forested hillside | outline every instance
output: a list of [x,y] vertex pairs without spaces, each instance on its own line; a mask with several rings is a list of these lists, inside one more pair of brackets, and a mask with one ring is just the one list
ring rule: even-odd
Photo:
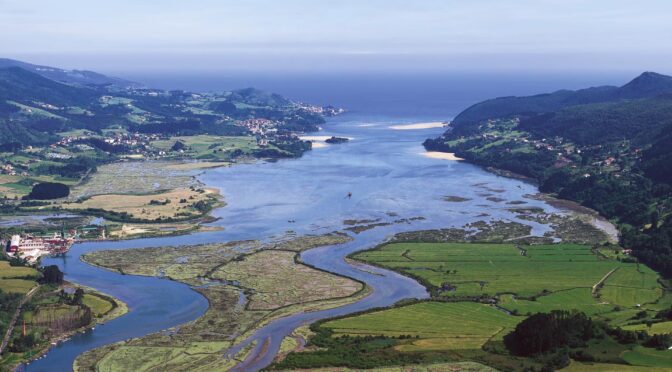
[[595,210],[618,223],[622,234],[621,243],[627,248],[632,248],[636,257],[669,277],[672,273],[672,77],[646,72],[622,87],[602,87],[573,91],[564,91],[528,97],[509,97],[490,100],[474,105],[457,116],[446,133],[441,137],[425,141],[425,147],[430,150],[453,152],[459,156],[478,164],[514,172],[533,179],[538,182],[542,191],[556,194],[562,198],[574,200]]

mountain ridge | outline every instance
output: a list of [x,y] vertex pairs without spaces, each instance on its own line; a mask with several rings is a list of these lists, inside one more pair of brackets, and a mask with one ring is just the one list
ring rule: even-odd
[[131,87],[139,87],[141,84],[120,78],[112,77],[92,71],[84,70],[70,70],[48,66],[38,65],[22,61],[6,58],[0,58],[0,69],[12,67],[19,67],[23,69],[37,74],[54,81],[66,84],[86,86],[91,85],[109,85],[123,89]]
[[530,96],[514,96],[500,97],[480,102],[469,107],[456,116],[453,122],[453,128],[459,133],[467,134],[474,131],[474,127],[481,121],[493,118],[498,118],[515,115],[531,116],[554,111],[573,106],[597,103],[613,102],[623,100],[652,98],[658,95],[672,92],[672,77],[652,72],[645,72],[620,87],[612,86],[603,86],[593,87],[577,90],[560,90],[550,93],[539,94]]

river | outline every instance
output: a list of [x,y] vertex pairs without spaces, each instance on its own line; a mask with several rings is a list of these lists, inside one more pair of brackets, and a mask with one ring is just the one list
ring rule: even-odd
[[[44,259],[43,265],[57,264],[64,271],[66,280],[91,287],[120,299],[129,305],[130,313],[86,332],[78,334],[53,348],[45,357],[26,366],[27,371],[69,371],[76,356],[87,350],[114,342],[155,332],[198,318],[207,310],[207,299],[183,284],[164,279],[117,274],[80,262],[80,255],[96,250],[207,243],[246,239],[272,239],[288,234],[318,234],[342,229],[344,219],[364,219],[390,222],[416,217],[425,219],[393,224],[353,235],[355,239],[347,244],[310,250],[301,255],[303,261],[317,267],[363,281],[373,289],[372,294],[358,302],[331,310],[294,315],[271,322],[248,339],[228,350],[231,355],[253,341],[258,341],[249,358],[239,366],[238,370],[257,370],[269,364],[277,352],[282,338],[296,327],[319,319],[392,304],[402,299],[427,297],[425,289],[413,280],[386,270],[364,266],[353,267],[343,259],[349,253],[373,247],[398,232],[461,225],[480,220],[512,220],[533,225],[534,233],[543,233],[548,227],[516,219],[506,201],[525,201],[528,207],[536,206],[553,213],[559,210],[541,201],[528,199],[524,195],[538,192],[533,185],[495,175],[465,162],[441,160],[423,156],[422,140],[442,133],[443,129],[393,130],[389,126],[400,123],[393,118],[351,114],[329,120],[320,134],[350,137],[351,142],[314,149],[299,159],[261,162],[205,171],[200,177],[208,186],[220,188],[228,204],[212,213],[220,219],[212,224],[224,227],[222,231],[200,233],[183,236],[125,241],[76,244],[65,257]],[[462,202],[446,202],[444,196],[459,196],[470,200]]]

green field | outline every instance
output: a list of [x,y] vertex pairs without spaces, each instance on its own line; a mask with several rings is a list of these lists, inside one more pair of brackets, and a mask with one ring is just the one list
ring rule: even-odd
[[400,345],[396,347],[399,351],[415,351],[467,349],[478,349],[486,342],[491,339],[498,339],[513,328],[524,318],[511,316],[489,305],[470,302],[445,303],[437,302],[423,302],[416,304],[384,310],[327,322],[321,326],[332,330],[335,336],[343,335],[358,336],[382,336],[395,337],[409,335],[416,339],[407,344]]
[[658,367],[672,369],[672,350],[658,350],[650,348],[637,347],[633,350],[624,352],[621,356],[624,360],[630,364],[638,366],[654,367]]
[[612,311],[614,306],[604,303],[600,303],[592,296],[590,288],[575,288],[537,297],[535,301],[521,299],[517,299],[514,295],[509,294],[501,295],[499,304],[498,305],[510,311],[513,311],[521,315],[532,314],[540,312],[550,312],[551,310],[562,309],[578,310],[589,315],[597,314]]
[[19,293],[24,294],[37,285],[36,281],[33,279],[26,279],[32,277],[36,278],[39,277],[39,273],[35,269],[27,267],[20,267],[10,266],[7,261],[0,261],[0,291],[7,293]]
[[247,155],[252,151],[259,148],[255,137],[245,136],[224,136],[202,135],[191,136],[173,137],[167,140],[160,140],[152,142],[151,145],[159,150],[169,151],[177,141],[183,142],[187,147],[185,154],[192,158],[201,159],[228,159],[231,152],[236,150],[240,150]]
[[[656,301],[663,293],[657,281],[658,275],[646,267],[604,258],[593,253],[588,246],[572,244],[525,246],[517,247],[512,244],[440,243],[394,243],[385,245],[375,250],[358,253],[355,258],[401,272],[420,279],[441,296],[469,296],[514,294],[518,297],[538,297],[536,301],[511,301],[513,297],[502,296],[508,308],[524,313],[538,311],[555,307],[585,309],[590,313],[601,312],[604,305],[630,307],[644,303]],[[590,301],[590,291],[608,272],[617,269],[606,281],[599,300]],[[554,293],[567,290],[567,293]]]
[[620,268],[611,275],[605,282],[604,287],[600,290],[601,296],[601,300],[625,306],[631,307],[640,304],[650,303],[654,302],[662,296],[662,289],[658,281],[658,274],[644,265],[640,265],[636,270],[632,270],[632,265],[629,265],[631,269],[627,270]]
[[101,316],[106,314],[114,308],[114,305],[111,301],[96,295],[87,293],[83,296],[82,302],[84,305],[90,308],[94,316]]
[[626,330],[639,331],[645,331],[650,334],[672,334],[672,321],[667,321],[665,322],[653,323],[650,328],[645,324],[640,324],[627,326],[621,327]]
[[565,372],[631,372],[659,372],[668,371],[668,369],[626,365],[618,364],[596,363],[581,363],[573,361],[569,366],[560,370],[560,371]]

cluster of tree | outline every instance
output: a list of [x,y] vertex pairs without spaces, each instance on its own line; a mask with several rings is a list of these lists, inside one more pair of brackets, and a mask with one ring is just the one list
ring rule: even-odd
[[24,335],[20,334],[14,338],[9,346],[9,350],[15,353],[21,353],[29,351],[36,345],[38,344],[39,340],[38,336],[35,333],[31,332]]
[[306,141],[293,141],[291,142],[273,142],[273,145],[289,154],[290,155],[280,153],[272,154],[265,154],[261,153],[265,150],[258,150],[257,154],[261,154],[262,157],[285,157],[290,156],[295,157],[299,157],[305,152],[310,150],[312,146],[310,142]]
[[58,175],[67,178],[79,178],[90,172],[95,172],[98,164],[98,160],[87,156],[79,156],[67,160],[61,164],[43,164],[39,165],[35,168],[35,172],[39,174],[45,174]]
[[556,112],[546,113],[521,120],[519,128],[530,132],[541,138],[545,138],[559,136],[581,145],[594,145],[626,139],[636,143],[650,143],[660,132],[664,128],[669,127],[672,123],[672,95],[657,97],[650,99],[576,106],[569,107]]
[[663,129],[657,137],[650,148],[645,151],[642,158],[642,167],[646,176],[658,182],[664,183],[668,185],[672,185],[672,125]]
[[320,349],[315,351],[296,353],[291,353],[282,361],[275,364],[270,368],[280,370],[307,369],[325,367],[345,367],[355,369],[367,369],[384,366],[428,363],[442,361],[442,355],[431,355],[423,353],[401,353],[395,350],[394,345],[411,336],[403,336],[396,338],[381,336],[349,337],[350,336],[333,337],[332,330],[320,327],[318,323],[311,326],[311,330],[316,333],[310,338],[308,346],[316,346]]
[[70,305],[75,305],[79,306],[83,305],[84,291],[82,288],[77,288],[71,296],[62,289],[59,294],[59,298],[60,302],[69,304]]
[[24,145],[43,145],[54,141],[56,137],[30,128],[18,121],[3,120],[0,116],[0,143],[8,143],[15,142]]
[[672,277],[672,215],[669,215],[660,226],[658,220],[649,227],[626,227],[621,229],[621,238],[623,245],[633,249],[633,254],[643,262],[660,272],[667,277]]
[[325,122],[324,118],[321,115],[307,111],[299,110],[290,115],[286,115],[281,119],[282,121],[281,129],[287,131],[313,132],[319,130],[319,125]]
[[566,311],[553,311],[549,313],[539,313],[529,317],[517,325],[515,330],[505,336],[504,341],[505,346],[512,354],[525,357],[539,355],[564,347],[577,348],[585,345],[595,335],[595,326],[590,318],[582,313],[574,313]]
[[60,285],[63,281],[64,275],[61,271],[57,265],[50,265],[42,268],[42,275],[41,282],[45,284],[51,284]]
[[13,314],[16,308],[22,299],[22,295],[18,293],[7,293],[0,290],[0,334],[4,335]]
[[666,350],[672,343],[672,335],[657,335],[651,336],[643,331],[629,331],[618,328],[612,328],[604,323],[596,323],[584,314],[579,312],[553,311],[549,313],[539,313],[531,316],[519,323],[515,330],[505,336],[503,340],[506,348],[515,356],[532,357],[544,364],[543,370],[551,371],[568,366],[571,359],[586,362],[593,362],[597,360],[586,348],[588,342],[610,338],[614,341],[626,345],[641,345],[645,347]]
[[26,199],[49,200],[61,198],[69,196],[70,191],[69,187],[65,184],[53,182],[43,182],[34,185],[30,193],[22,198]]
[[182,150],[187,150],[188,148],[186,144],[183,141],[177,140],[173,145],[170,150],[176,152]]
[[23,145],[19,142],[15,141],[13,142],[7,142],[0,144],[0,152],[11,152],[13,153],[18,151],[22,149]]
[[34,185],[30,193],[23,198],[29,199],[46,200],[56,199],[66,197],[70,194],[70,190],[68,186],[61,183],[49,182],[37,183],[39,184]]

